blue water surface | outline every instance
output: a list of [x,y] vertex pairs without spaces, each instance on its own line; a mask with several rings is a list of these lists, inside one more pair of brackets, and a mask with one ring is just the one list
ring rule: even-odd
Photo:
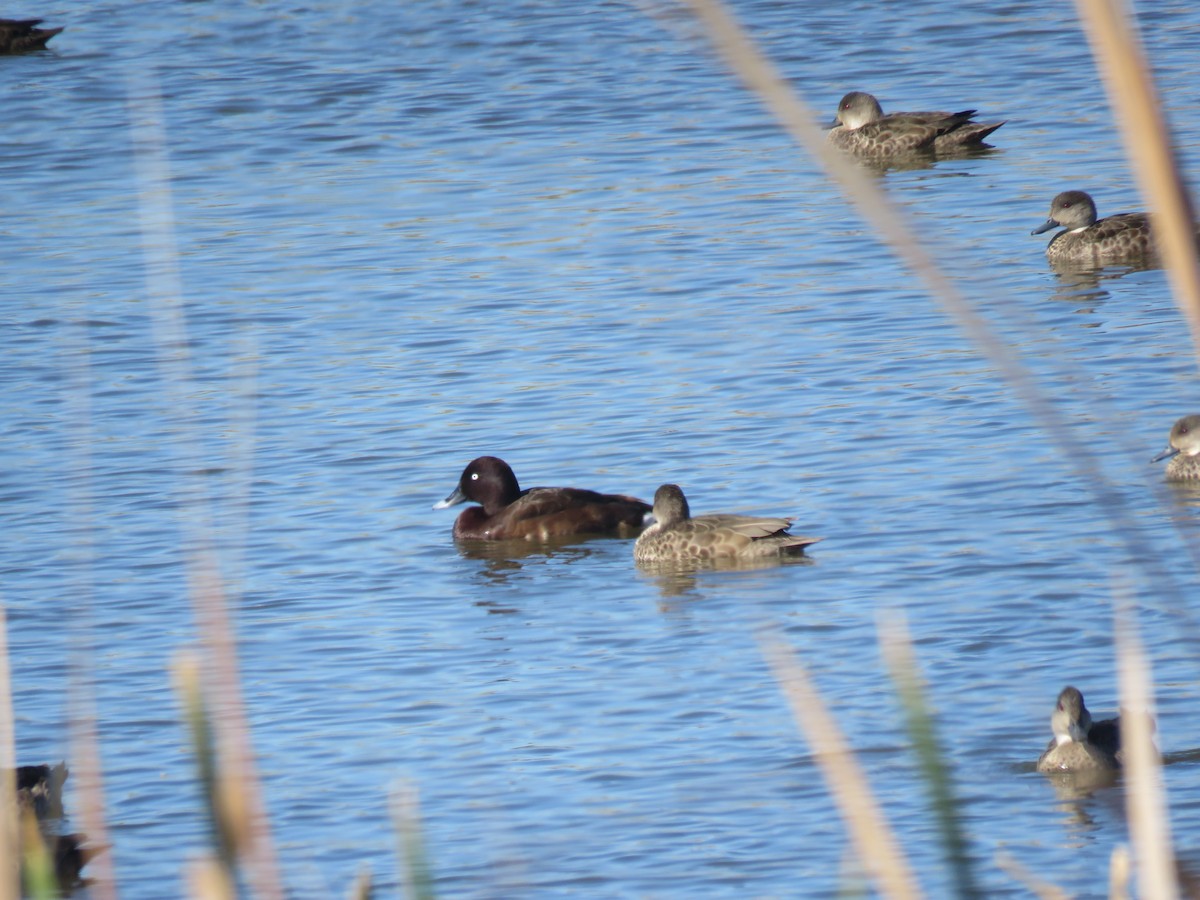
[[[854,749],[924,889],[936,897],[952,885],[878,640],[881,614],[905,615],[959,796],[977,878],[987,896],[1028,895],[997,860],[1003,854],[1077,896],[1106,896],[1108,855],[1127,839],[1123,787],[1066,797],[1033,771],[1058,689],[1075,683],[1098,715],[1117,709],[1112,601],[1131,599],[1156,680],[1158,728],[1177,848],[1185,857],[1200,840],[1196,598],[1197,496],[1167,488],[1150,462],[1177,416],[1199,410],[1194,347],[1161,270],[1061,276],[1047,266],[1036,228],[1059,190],[1088,189],[1104,214],[1144,207],[1072,5],[735,2],[735,12],[823,123],[848,89],[873,91],[887,109],[979,109],[981,119],[1003,121],[993,154],[880,175],[884,189],[1088,458],[1068,459],[1056,434],[710,51],[702,31],[680,7],[617,3],[80,3],[35,11],[66,30],[43,53],[3,59],[5,216],[0,224],[1,561],[19,761],[76,760],[70,724],[92,710],[98,734],[110,868],[125,899],[173,896],[210,838],[171,673],[181,653],[202,651],[204,578],[217,577],[236,633],[243,694],[276,855],[289,896],[341,896],[364,867],[385,895],[405,878],[388,802],[398,786],[416,790],[435,890],[443,897],[826,896],[861,877],[821,773],[760,648],[763,628],[796,650]],[[564,484],[650,496],[662,481],[682,484],[695,510],[794,515],[798,532],[822,535],[811,564],[674,577],[636,570],[627,540],[484,554],[451,541],[452,512],[432,510],[475,455],[503,456],[524,484]],[[1200,113],[1194,90],[1196,7],[1151,3],[1140,23],[1186,176],[1200,171]]]

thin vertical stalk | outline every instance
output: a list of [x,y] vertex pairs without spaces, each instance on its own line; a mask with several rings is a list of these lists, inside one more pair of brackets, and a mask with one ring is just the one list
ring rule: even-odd
[[967,841],[958,817],[958,806],[945,762],[938,752],[935,730],[910,640],[903,617],[899,614],[889,617],[880,629],[882,651],[901,701],[908,733],[919,763],[942,838],[942,846],[960,898],[973,898],[980,896],[971,867]]
[[[104,799],[101,763],[92,694],[78,676],[74,681],[71,723],[72,779],[81,802],[80,818],[89,844],[98,848],[110,847],[104,814]],[[90,862],[88,896],[97,900],[116,900],[117,892],[112,853],[103,852]]]
[[0,900],[17,900],[20,894],[19,853],[16,789],[14,772],[16,768],[14,722],[12,705],[5,605],[0,601],[0,783],[0,866]]
[[1128,605],[1120,602],[1114,615],[1121,707],[1121,743],[1124,754],[1126,811],[1133,846],[1139,896],[1148,900],[1173,900],[1178,894],[1167,807],[1160,762],[1152,741],[1151,690],[1150,676],[1135,615]]
[[849,832],[861,864],[883,896],[895,899],[920,897],[920,893],[908,863],[871,792],[869,785],[851,750],[801,664],[776,638],[763,641],[763,651],[775,677],[790,705],[794,719],[810,747]]
[[1200,260],[1197,255],[1195,214],[1170,142],[1159,99],[1145,55],[1121,0],[1077,0],[1078,12],[1090,40],[1098,69],[1102,73],[1134,174],[1149,205],[1155,212],[1154,236],[1177,301],[1190,326],[1195,345],[1200,352]]
[[240,800],[246,817],[247,840],[244,849],[247,877],[257,895],[272,900],[283,898],[282,884],[251,747],[248,719],[241,691],[236,644],[214,546],[208,500],[201,472],[205,467],[193,413],[192,374],[175,235],[170,172],[161,97],[151,75],[142,74],[142,82],[130,84],[130,110],[139,194],[139,212],[147,288],[152,313],[158,362],[166,390],[176,411],[177,447],[186,461],[180,491],[190,598],[207,652],[209,694],[222,705],[212,710],[217,750],[229,792]]
[[399,841],[399,854],[408,895],[413,900],[435,900],[436,895],[433,887],[432,876],[424,843],[416,787],[403,783],[393,792],[391,804],[393,822]]

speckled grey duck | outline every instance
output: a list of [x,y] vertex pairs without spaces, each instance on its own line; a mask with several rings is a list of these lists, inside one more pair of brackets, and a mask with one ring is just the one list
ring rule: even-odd
[[982,140],[1005,123],[980,123],[972,121],[976,110],[966,110],[955,113],[933,112],[904,112],[885,115],[877,99],[869,93],[854,91],[845,95],[838,104],[837,123],[828,134],[828,138],[836,147],[865,159],[878,160],[922,154],[937,154],[987,146]]
[[1175,422],[1170,431],[1168,446],[1163,452],[1153,458],[1152,463],[1170,458],[1165,475],[1167,481],[1200,481],[1200,415],[1189,415],[1181,418]]
[[41,29],[37,27],[42,19],[33,19],[21,20],[0,18],[0,54],[15,54],[44,49],[50,39],[64,30],[62,27]]
[[1053,199],[1047,221],[1030,233],[1037,235],[1058,227],[1066,229],[1055,234],[1047,245],[1045,252],[1049,262],[1094,266],[1127,264],[1134,265],[1157,265],[1157,254],[1154,246],[1150,216],[1145,212],[1122,213],[1098,219],[1094,199],[1084,191],[1072,190],[1060,193]]
[[434,505],[435,510],[470,500],[481,505],[467,508],[457,517],[452,534],[458,539],[548,541],[576,536],[606,534],[634,536],[643,528],[652,506],[632,496],[605,494],[583,489],[560,487],[536,487],[522,490],[511,468],[500,458],[485,456],[473,460],[462,472],[458,485],[446,499]]
[[1092,774],[1111,773],[1119,769],[1121,755],[1119,718],[1094,723],[1085,703],[1082,693],[1073,686],[1067,686],[1060,693],[1050,722],[1054,736],[1037,762],[1038,772],[1067,772]]
[[641,562],[693,561],[720,559],[731,560],[735,559],[750,560],[803,555],[804,548],[820,540],[816,537],[795,536],[787,532],[793,519],[725,514],[712,514],[692,517],[684,492],[676,484],[664,484],[656,490],[653,509],[654,521],[635,542],[634,559]]

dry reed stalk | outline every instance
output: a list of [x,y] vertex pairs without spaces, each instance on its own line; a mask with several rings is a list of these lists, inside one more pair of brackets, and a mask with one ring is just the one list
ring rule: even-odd
[[[190,597],[205,647],[210,693],[221,705],[212,712],[225,790],[244,804],[246,842],[242,850],[249,882],[258,897],[283,900],[282,884],[251,749],[248,720],[241,694],[236,647],[216,558],[204,482],[201,475],[190,475],[181,485],[181,502]],[[164,383],[178,416],[175,422],[180,453],[188,461],[183,470],[193,474],[204,470],[202,444],[189,410],[193,408],[188,392],[193,387],[175,237],[170,169],[167,157],[161,98],[152,73],[139,72],[140,81],[131,83],[129,107],[139,194],[139,211],[148,296],[151,304],[158,362]]]
[[[71,773],[77,796],[81,798],[80,816],[83,834],[87,837],[89,846],[105,848],[111,847],[105,822],[102,770],[92,697],[84,689],[77,679],[73,679],[74,687],[71,708]],[[89,863],[88,882],[88,897],[97,900],[116,900],[117,894],[112,853],[102,852]]]
[[236,900],[236,892],[228,877],[227,869],[215,858],[206,856],[189,863],[187,870],[187,880],[190,896],[196,900]]
[[1077,0],[1078,13],[1090,40],[1097,66],[1103,76],[1134,173],[1149,207],[1155,211],[1154,236],[1178,304],[1189,323],[1195,345],[1200,353],[1200,260],[1197,255],[1194,212],[1170,142],[1158,95],[1142,48],[1120,0]]
[[1121,711],[1121,743],[1124,754],[1124,772],[1126,807],[1138,884],[1138,895],[1145,900],[1171,900],[1179,894],[1160,760],[1152,742],[1152,693],[1149,670],[1141,642],[1134,612],[1125,604],[1119,604],[1114,614]]
[[777,638],[762,640],[762,649],[775,678],[788,701],[794,718],[810,747],[849,832],[863,870],[869,874],[880,894],[890,898],[915,898],[921,896],[916,881],[903,854],[888,825],[852,752],[802,666]]
[[370,900],[373,896],[373,884],[370,872],[363,870],[356,878],[348,894],[349,900]]
[[1129,900],[1128,887],[1131,863],[1127,846],[1117,845],[1110,856],[1109,875],[1109,900]]
[[0,783],[0,866],[0,900],[16,900],[20,895],[20,885],[16,788],[14,772],[16,768],[14,723],[11,696],[11,687],[7,635],[6,608],[0,601]]

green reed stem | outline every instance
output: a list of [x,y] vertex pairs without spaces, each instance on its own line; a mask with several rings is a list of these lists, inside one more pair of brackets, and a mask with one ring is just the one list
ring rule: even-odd
[[409,896],[414,900],[435,900],[436,894],[433,888],[431,871],[425,846],[416,789],[409,785],[400,785],[392,796],[392,813],[394,826],[400,841],[399,856],[405,872]]
[[221,800],[218,763],[210,720],[201,689],[198,666],[194,659],[183,659],[176,666],[177,684],[195,755],[198,776],[209,815],[210,837],[220,865],[231,884],[235,883],[236,853],[236,841],[227,828]]
[[975,881],[967,840],[958,812],[959,806],[944,760],[940,757],[935,727],[918,671],[910,640],[902,621],[898,619],[891,622],[883,629],[881,639],[883,651],[904,712],[906,730],[913,746],[939,829],[944,856],[954,879],[957,896],[967,900],[981,896]]

